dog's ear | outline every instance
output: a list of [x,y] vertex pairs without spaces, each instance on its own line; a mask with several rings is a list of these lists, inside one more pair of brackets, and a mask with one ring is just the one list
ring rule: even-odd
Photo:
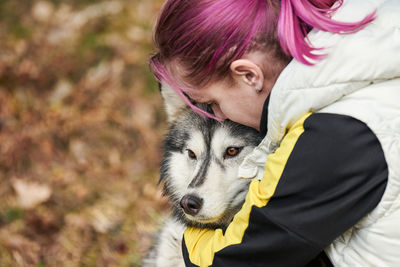
[[167,85],[163,84],[159,84],[159,88],[162,96],[167,116],[168,121],[171,122],[175,120],[180,112],[187,106],[186,104],[176,92],[171,88]]

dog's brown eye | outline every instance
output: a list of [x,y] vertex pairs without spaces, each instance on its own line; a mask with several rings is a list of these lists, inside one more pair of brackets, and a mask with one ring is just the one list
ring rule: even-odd
[[188,155],[190,159],[195,159],[193,160],[197,159],[196,155],[192,150],[188,149],[187,148]]
[[235,147],[229,147],[227,148],[225,153],[226,157],[233,157],[240,153],[241,148]]

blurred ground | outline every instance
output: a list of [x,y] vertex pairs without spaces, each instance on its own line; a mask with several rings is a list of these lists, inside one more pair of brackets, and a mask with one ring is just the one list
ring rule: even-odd
[[111,1],[89,0],[47,0],[43,1],[13,0],[0,0],[0,266],[137,266],[151,243],[151,235],[168,209],[168,204],[161,196],[157,185],[161,140],[166,128],[160,97],[154,80],[148,70],[147,61],[151,48],[151,31],[162,0],[119,0]]

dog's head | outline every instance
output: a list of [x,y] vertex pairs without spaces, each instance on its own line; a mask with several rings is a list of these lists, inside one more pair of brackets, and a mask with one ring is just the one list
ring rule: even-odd
[[238,178],[238,168],[246,155],[250,153],[257,144],[261,141],[261,137],[256,130],[230,121],[220,123],[212,119],[200,116],[190,109],[179,97],[174,91],[166,87],[162,87],[161,91],[163,96],[168,118],[171,125],[168,133],[165,138],[164,147],[164,155],[162,163],[160,180],[164,182],[164,193],[172,200],[174,215],[181,219],[185,224],[200,227],[219,227],[227,225],[241,206],[247,193],[249,181]]

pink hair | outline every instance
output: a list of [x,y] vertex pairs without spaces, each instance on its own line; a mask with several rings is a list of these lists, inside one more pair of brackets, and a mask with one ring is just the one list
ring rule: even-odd
[[183,93],[194,89],[178,86],[164,65],[176,59],[189,71],[184,78],[197,86],[207,83],[212,78],[222,78],[228,73],[230,64],[235,60],[242,57],[245,52],[253,48],[263,47],[273,50],[276,57],[283,60],[292,57],[307,65],[313,65],[312,61],[322,59],[324,55],[315,54],[314,51],[322,49],[313,47],[307,39],[307,33],[312,28],[342,34],[353,33],[363,28],[374,19],[375,12],[366,16],[363,20],[355,23],[347,23],[334,21],[329,16],[342,5],[343,0],[338,0],[338,6],[331,8],[337,0],[195,0],[166,0],[157,22],[155,33],[155,42],[158,52],[150,61],[150,66],[157,79],[170,85],[182,98],[185,102],[197,112],[208,117],[216,118],[193,105]]
[[324,31],[341,34],[346,34],[353,33],[363,28],[374,19],[376,11],[368,15],[362,20],[355,23],[348,23],[335,21],[330,18],[331,13],[337,10],[342,4],[344,0],[339,0],[337,7],[331,8],[332,4],[337,1],[315,0],[281,0],[281,12],[278,24],[278,35],[282,49],[286,54],[290,55],[303,63],[309,65],[313,65],[309,59],[314,60],[319,60],[325,56],[312,53],[316,50],[322,49],[313,47],[307,40],[306,27],[312,27]]

